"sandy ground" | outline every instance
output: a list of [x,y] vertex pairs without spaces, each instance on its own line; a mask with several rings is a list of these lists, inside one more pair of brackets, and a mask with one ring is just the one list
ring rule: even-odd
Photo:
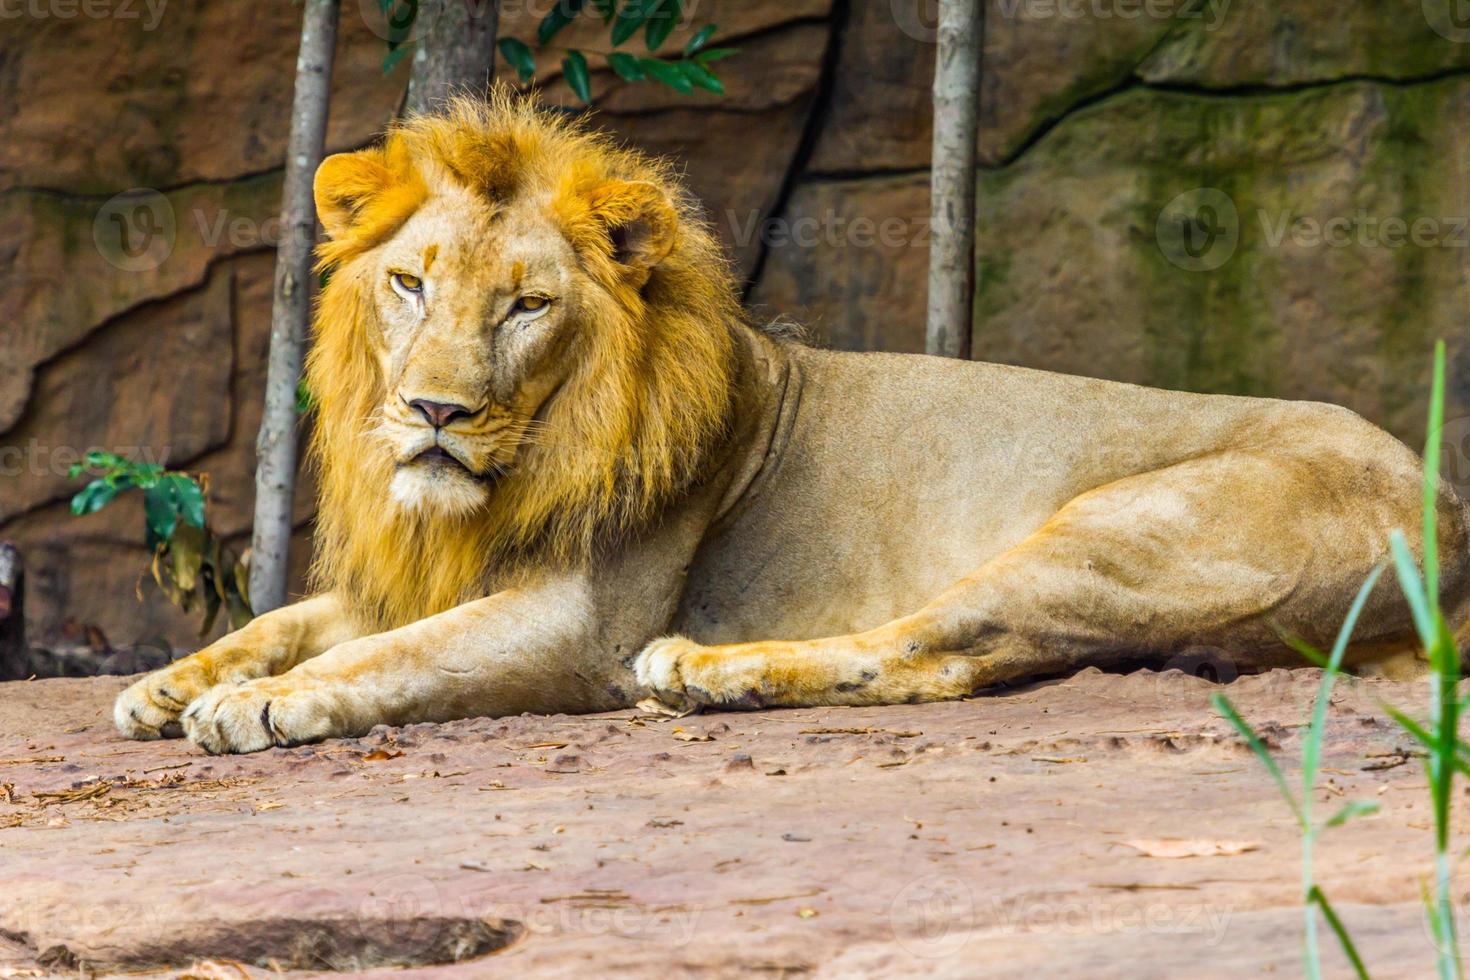
[[[1289,814],[1262,768],[1209,707],[1210,684],[1180,672],[1089,673],[962,703],[714,714],[671,720],[639,715],[524,717],[378,730],[365,738],[238,757],[208,757],[185,741],[128,743],[115,736],[107,709],[125,679],[51,680],[0,684],[0,977],[90,971],[175,974],[199,960],[240,961],[255,975],[369,967],[373,973],[422,976],[922,976],[1035,978],[1299,976],[1299,841]],[[1380,708],[1381,700],[1420,709],[1423,687],[1361,681],[1335,694],[1319,809],[1328,814],[1350,798],[1379,800],[1381,812],[1327,832],[1318,845],[1318,877],[1352,929],[1375,977],[1429,977],[1433,954],[1418,895],[1432,856],[1422,764]],[[1279,750],[1291,779],[1317,671],[1275,672],[1234,682],[1228,693]],[[1322,943],[1335,976],[1347,969],[1328,936]],[[224,965],[195,969],[198,975],[239,975]],[[1226,852],[1164,858],[1169,850]],[[412,965],[476,955],[451,966]]]

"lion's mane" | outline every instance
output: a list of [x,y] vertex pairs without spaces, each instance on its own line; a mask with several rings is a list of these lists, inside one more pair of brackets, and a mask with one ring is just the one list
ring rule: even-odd
[[[306,375],[317,409],[310,447],[319,485],[312,587],[341,592],[369,629],[393,628],[477,598],[533,562],[577,563],[636,529],[695,481],[729,427],[734,331],[741,320],[733,274],[696,204],[667,165],[618,145],[573,116],[539,110],[526,100],[501,92],[487,101],[456,99],[442,113],[413,117],[394,126],[372,153],[382,173],[374,194],[365,187],[350,230],[319,247],[320,266],[332,274],[319,299]],[[483,509],[467,517],[449,518],[392,506],[387,495],[393,463],[370,435],[385,389],[366,331],[370,286],[354,268],[355,259],[389,237],[426,197],[436,180],[452,179],[496,202],[520,193],[550,193],[551,209],[603,293],[588,321],[580,324],[578,364]],[[675,245],[641,289],[621,277],[606,233],[589,212],[599,186],[615,180],[649,182],[664,191],[679,217]]]

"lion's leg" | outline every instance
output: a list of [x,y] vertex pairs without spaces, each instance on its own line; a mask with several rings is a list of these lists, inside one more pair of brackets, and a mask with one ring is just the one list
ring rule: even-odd
[[283,673],[299,663],[359,635],[335,595],[325,594],[267,613],[198,652],[147,675],[123,691],[114,704],[114,719],[120,732],[129,738],[150,739],[183,734],[174,726],[185,707],[217,684],[232,684]]
[[[1237,452],[1199,459],[1108,485],[1076,498],[1035,534],[965,578],[916,613],[862,633],[807,641],[745,643],[705,647],[678,636],[654,642],[639,655],[639,681],[666,700],[738,706],[862,705],[953,698],[985,686],[1125,659],[1166,657],[1203,646],[1245,668],[1297,662],[1279,639],[1278,627],[1323,644],[1335,631],[1357,587],[1387,550],[1388,534],[1401,506],[1333,487],[1333,468],[1286,456]],[[1385,642],[1406,631],[1407,621],[1386,587],[1376,590],[1358,629],[1360,639]],[[1406,485],[1402,513],[1412,520],[1413,487]]]
[[599,624],[587,591],[577,579],[562,579],[493,594],[394,630],[345,642],[283,674],[212,689],[187,708],[181,720],[187,737],[210,752],[246,752],[333,737],[362,735],[378,724],[400,725],[477,716],[605,710],[626,704],[626,696],[612,692],[599,680],[599,662],[606,648],[592,639]]

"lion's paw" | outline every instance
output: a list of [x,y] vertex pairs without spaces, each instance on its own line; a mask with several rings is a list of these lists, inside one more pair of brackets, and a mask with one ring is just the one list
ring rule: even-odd
[[639,653],[634,663],[635,676],[641,688],[666,705],[681,710],[693,707],[701,703],[695,695],[703,692],[686,689],[681,668],[681,658],[702,649],[700,645],[682,637],[672,636],[654,640]]
[[331,714],[321,691],[298,678],[284,675],[250,681],[234,686],[217,686],[188,706],[182,716],[183,730],[189,739],[212,754],[253,752],[273,747],[285,747],[323,739],[334,734]]
[[189,704],[213,686],[213,681],[207,668],[191,656],[148,674],[124,690],[117,698],[114,705],[114,721],[120,733],[127,738],[145,740],[182,736],[178,722],[181,714]]

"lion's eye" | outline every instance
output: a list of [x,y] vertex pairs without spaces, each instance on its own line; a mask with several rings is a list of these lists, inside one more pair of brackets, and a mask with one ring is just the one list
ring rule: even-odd
[[527,313],[534,314],[542,312],[550,305],[550,300],[545,297],[533,295],[525,295],[518,298],[513,306],[512,313]]
[[422,293],[423,282],[419,277],[405,273],[394,273],[390,276],[393,287],[402,293],[416,295]]

